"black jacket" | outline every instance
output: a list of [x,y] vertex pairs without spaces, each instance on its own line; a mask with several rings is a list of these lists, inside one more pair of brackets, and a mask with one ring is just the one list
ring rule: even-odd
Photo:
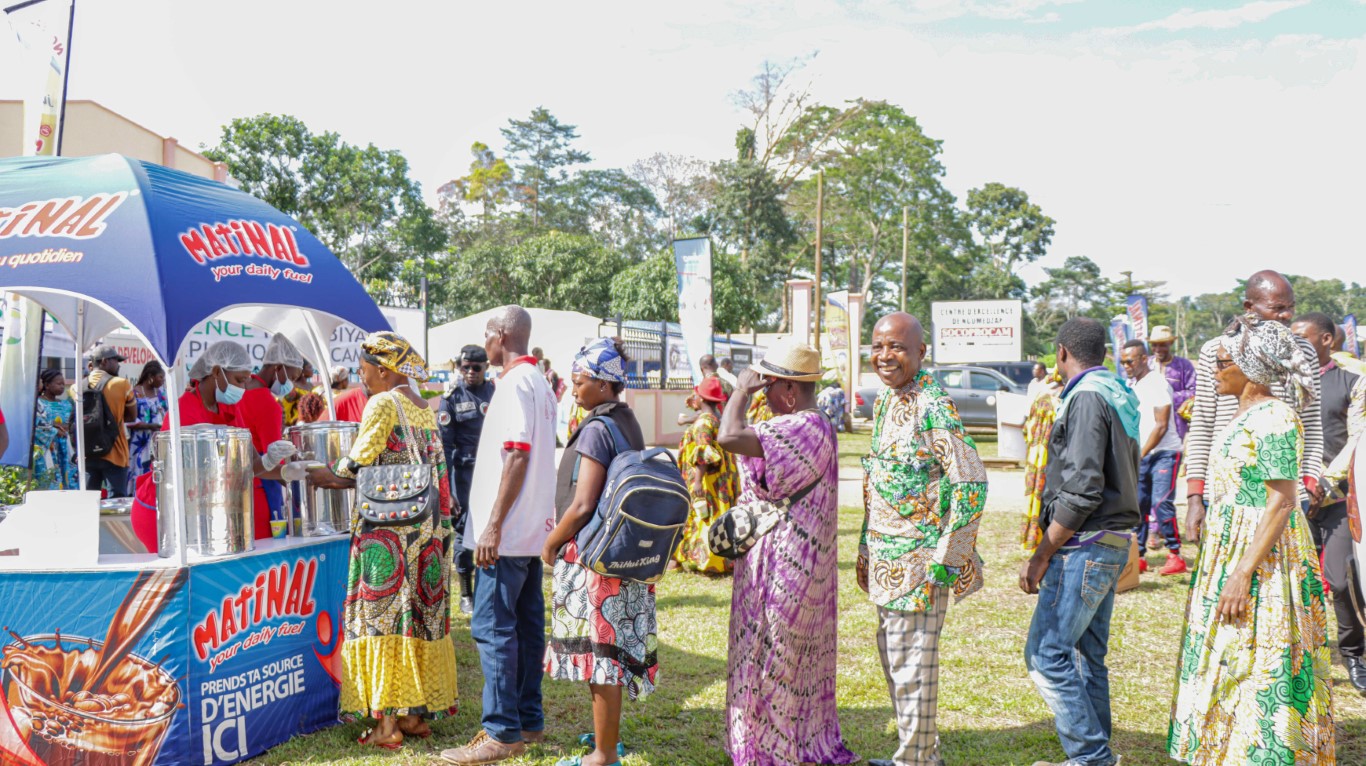
[[1040,526],[1045,529],[1053,520],[1079,532],[1104,530],[1127,532],[1137,527],[1140,521],[1137,487],[1140,448],[1136,440],[1128,436],[1114,408],[1097,392],[1082,390],[1072,394],[1062,415],[1055,424],[1049,440],[1046,482],[1041,501]]

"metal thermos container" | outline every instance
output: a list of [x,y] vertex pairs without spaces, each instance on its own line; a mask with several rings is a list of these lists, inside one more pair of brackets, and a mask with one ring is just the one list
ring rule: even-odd
[[[206,557],[230,555],[254,550],[253,488],[255,452],[248,429],[206,424],[180,428],[181,453],[179,457],[185,493],[186,542],[189,552]],[[171,470],[171,441],[169,432],[159,432],[153,439],[153,478],[157,485],[159,556],[168,557],[175,553],[178,534],[175,528],[174,502],[178,491]]]
[[[294,484],[292,493],[299,534],[304,537],[316,537],[350,532],[352,490],[333,490],[314,487],[305,482]],[[359,425],[348,421],[319,421],[299,424],[288,429],[287,436],[298,451],[296,459],[330,465],[350,453]]]

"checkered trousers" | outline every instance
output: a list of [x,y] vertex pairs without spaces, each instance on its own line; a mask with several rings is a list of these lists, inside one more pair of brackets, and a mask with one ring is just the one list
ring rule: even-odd
[[879,651],[896,717],[900,745],[892,760],[898,766],[942,766],[936,720],[938,696],[939,642],[950,596],[948,588],[938,587],[932,592],[933,605],[925,612],[906,612],[878,608],[879,626],[877,637]]

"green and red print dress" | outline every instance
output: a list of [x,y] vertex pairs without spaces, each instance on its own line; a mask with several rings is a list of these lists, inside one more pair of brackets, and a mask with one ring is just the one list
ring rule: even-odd
[[[417,524],[405,526],[374,526],[364,521],[354,509],[344,622],[345,636],[342,652],[345,671],[341,692],[341,708],[344,718],[415,715],[436,719],[456,712],[457,688],[454,648],[449,636],[450,614],[448,587],[452,558],[452,506],[444,457],[434,412],[418,407],[400,394],[370,397],[349,459],[361,465],[412,463],[408,440],[416,436],[419,456],[438,469],[437,485],[440,489],[440,512]],[[400,427],[398,408],[402,405],[409,429]]]
[[1193,765],[1252,764],[1259,766],[1329,766],[1336,762],[1323,584],[1319,561],[1303,515],[1295,508],[1274,548],[1252,576],[1250,612],[1245,619],[1231,624],[1219,621],[1216,610],[1224,582],[1251,545],[1267,503],[1267,480],[1299,481],[1303,438],[1300,420],[1288,405],[1276,400],[1258,404],[1233,420],[1215,440],[1209,471],[1209,501],[1205,535],[1191,583],[1168,745],[1170,757]]

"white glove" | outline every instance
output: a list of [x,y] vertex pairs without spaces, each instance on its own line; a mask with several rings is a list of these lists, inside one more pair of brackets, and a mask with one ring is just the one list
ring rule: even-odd
[[281,469],[281,475],[284,482],[294,482],[303,481],[307,476],[309,464],[305,461],[286,462]]
[[282,464],[297,451],[295,447],[289,440],[279,440],[270,444],[262,458],[263,465],[265,472],[270,472]]

